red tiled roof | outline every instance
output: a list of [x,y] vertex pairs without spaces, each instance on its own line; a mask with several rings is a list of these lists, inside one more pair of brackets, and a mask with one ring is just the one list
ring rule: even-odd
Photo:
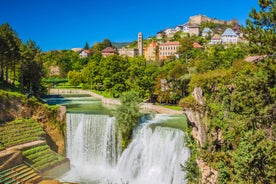
[[238,30],[240,28],[238,24],[235,24],[233,28],[233,30]]
[[93,52],[90,50],[82,50],[88,54],[91,54]]
[[204,47],[199,44],[200,43],[195,42],[194,44],[193,42],[193,47],[196,48],[202,48]]
[[111,47],[107,47],[100,52],[104,53],[117,53],[116,50]]

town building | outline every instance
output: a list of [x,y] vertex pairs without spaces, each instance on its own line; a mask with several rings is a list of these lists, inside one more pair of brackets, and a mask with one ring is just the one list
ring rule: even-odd
[[81,53],[80,52],[84,49],[81,48],[72,48],[71,50],[75,52]]
[[158,46],[157,42],[153,42],[151,43],[145,48],[145,52],[144,54],[147,61],[154,61],[158,60]]
[[206,37],[204,38],[212,36],[213,32],[209,27],[205,27],[202,31],[202,35],[201,33],[202,37]]
[[175,30],[172,28],[166,28],[164,31],[166,35],[173,34],[175,33]]
[[141,57],[143,54],[143,36],[141,32],[139,32],[138,35],[138,53]]
[[159,31],[156,35],[157,40],[158,39],[161,39],[165,37],[165,35],[166,35],[164,31]]
[[126,48],[124,47],[118,50],[119,54],[120,55],[124,56],[133,57],[137,56],[139,54],[138,49],[134,48]]
[[79,54],[80,58],[85,58],[91,55],[92,55],[92,51],[90,50],[82,50]]
[[238,40],[238,36],[231,28],[227,28],[221,36],[222,43],[225,44],[237,44]]
[[183,30],[183,26],[181,25],[179,25],[174,28],[175,32],[182,31]]
[[242,38],[243,36],[243,34],[238,23],[236,23],[233,27],[233,31],[237,34],[239,38]]
[[214,36],[212,37],[210,42],[208,43],[211,44],[221,44],[222,42],[221,36],[217,34],[214,34],[216,35],[212,35]]
[[202,49],[203,51],[204,47],[203,46],[196,42],[193,43],[193,48],[198,49]]
[[178,56],[177,51],[178,53],[178,48],[180,47],[180,43],[177,41],[173,41],[175,42],[166,42],[162,44],[159,45],[159,59],[162,60],[167,59],[173,56],[179,57]]
[[110,47],[107,47],[101,51],[102,56],[105,57],[116,54],[118,54],[116,50],[114,48]]
[[185,33],[187,33],[191,36],[198,36],[200,33],[200,27],[198,25],[194,24],[187,23],[189,24],[184,24],[183,27],[182,31]]

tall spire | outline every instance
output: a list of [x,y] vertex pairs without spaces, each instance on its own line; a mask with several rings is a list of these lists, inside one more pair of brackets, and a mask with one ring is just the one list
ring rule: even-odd
[[140,57],[142,54],[143,56],[143,36],[141,32],[139,32],[138,35],[138,49]]

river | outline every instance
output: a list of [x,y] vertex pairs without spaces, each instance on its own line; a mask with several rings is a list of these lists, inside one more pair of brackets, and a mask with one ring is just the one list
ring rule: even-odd
[[[184,165],[190,154],[189,150],[185,145],[185,133],[180,129],[161,126],[163,123],[167,125],[173,122],[181,123],[185,121],[182,115],[157,114],[152,118],[144,118],[136,129],[132,140],[129,146],[122,152],[120,148],[120,140],[116,139],[115,117],[112,117],[112,110],[100,105],[102,102],[90,97],[70,97],[60,99],[59,104],[66,105],[68,110],[66,123],[67,127],[66,138],[66,153],[71,162],[71,170],[60,178],[61,181],[68,182],[108,184],[179,184],[186,183],[185,177],[185,173],[180,165]],[[53,98],[50,100],[55,103]]]

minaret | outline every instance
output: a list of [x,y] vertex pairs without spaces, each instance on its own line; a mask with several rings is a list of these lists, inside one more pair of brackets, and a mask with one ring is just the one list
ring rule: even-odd
[[138,52],[141,57],[143,54],[143,37],[141,32],[139,32],[138,35]]

